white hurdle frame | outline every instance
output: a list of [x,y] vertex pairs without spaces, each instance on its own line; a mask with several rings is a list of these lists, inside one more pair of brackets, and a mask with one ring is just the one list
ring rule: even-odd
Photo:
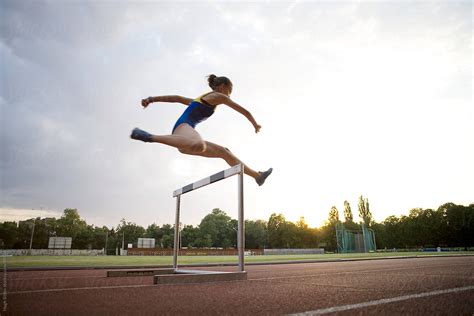
[[173,197],[176,197],[176,211],[174,236],[173,257],[173,270],[177,273],[181,273],[178,269],[179,239],[180,229],[179,231],[180,221],[180,207],[181,195],[230,177],[234,175],[238,175],[238,235],[237,239],[238,249],[238,267],[240,272],[245,272],[244,255],[245,244],[244,219],[244,191],[243,187],[244,179],[244,166],[240,164],[230,168],[185,186],[173,192]]

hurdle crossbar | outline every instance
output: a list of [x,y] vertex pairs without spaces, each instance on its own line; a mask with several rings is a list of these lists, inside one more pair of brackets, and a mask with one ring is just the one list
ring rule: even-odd
[[238,174],[243,173],[243,166],[240,164],[228,169],[227,169],[205,178],[195,182],[187,185],[181,188],[174,191],[173,193],[173,197],[177,197],[181,195],[192,191],[205,186],[216,182],[232,176]]

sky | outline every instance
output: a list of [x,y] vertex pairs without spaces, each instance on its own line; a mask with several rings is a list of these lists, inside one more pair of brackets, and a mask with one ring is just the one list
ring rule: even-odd
[[[155,103],[143,111],[140,100],[149,96],[178,95],[193,98],[209,91],[206,75],[212,74],[228,76],[234,84],[232,99],[250,111],[262,127],[258,135],[246,118],[223,104],[209,120],[196,127],[203,138],[227,147],[251,168],[263,171],[273,166],[274,172],[260,188],[250,176],[245,179],[245,218],[267,220],[272,213],[282,213],[288,220],[297,221],[302,215],[311,227],[322,226],[332,206],[337,206],[342,217],[345,199],[350,202],[356,221],[358,197],[368,198],[375,221],[381,222],[390,215],[407,215],[412,208],[436,208],[446,202],[467,205],[474,202],[474,127],[472,38],[472,1],[149,1],[20,1],[2,0],[0,4],[0,134],[0,221],[53,216],[60,217],[65,208],[76,208],[89,225],[114,227],[122,219],[142,225],[174,223],[175,202],[172,191],[229,167],[223,160],[184,155],[169,146],[132,141],[129,137],[131,129],[138,127],[155,134],[169,134],[175,122],[187,106],[176,103]],[[220,208],[237,219],[237,178],[233,177],[187,194],[181,200],[182,223],[195,225],[214,208]]]

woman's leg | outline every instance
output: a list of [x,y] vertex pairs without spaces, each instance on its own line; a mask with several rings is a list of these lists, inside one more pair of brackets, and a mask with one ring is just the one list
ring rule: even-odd
[[193,155],[196,155],[213,158],[221,158],[225,160],[230,166],[234,166],[238,164],[243,164],[245,174],[246,174],[254,178],[259,186],[263,185],[267,177],[271,174],[273,169],[271,168],[266,171],[262,172],[257,172],[241,162],[229,149],[219,145],[211,142],[205,141],[206,147],[204,151],[197,153],[182,151],[181,152]]
[[265,180],[272,172],[271,168],[264,172],[257,172],[241,162],[229,149],[214,143],[203,140],[197,131],[189,125],[185,123],[178,126],[174,131],[172,135],[152,135],[140,130],[133,132],[131,138],[149,142],[156,142],[168,145],[177,148],[182,153],[191,155],[195,155],[212,158],[220,158],[226,161],[231,167],[242,163],[244,166],[244,172],[255,179],[260,186],[265,182]]
[[185,123],[182,123],[174,130],[172,135],[152,135],[139,129],[135,129],[132,133],[131,138],[148,142],[155,142],[165,144],[176,148],[181,151],[181,150],[190,151],[198,153],[203,151],[206,149],[206,145],[197,131],[189,125]]
[[255,171],[246,165],[240,160],[228,149],[224,147],[217,144],[211,142],[205,141],[206,147],[205,151],[199,152],[187,151],[185,150],[180,152],[187,154],[195,155],[212,158],[220,158],[226,161],[230,166],[234,166],[240,164],[244,165],[244,172],[248,175],[256,179],[256,178],[260,176],[260,173]]

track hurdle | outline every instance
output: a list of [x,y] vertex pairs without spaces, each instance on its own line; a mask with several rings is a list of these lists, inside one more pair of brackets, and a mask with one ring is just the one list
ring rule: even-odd
[[[244,227],[244,194],[243,190],[244,176],[244,166],[240,164],[228,169],[227,169],[196,182],[192,183],[174,191],[172,196],[176,198],[176,210],[173,255],[173,273],[169,274],[167,271],[162,274],[156,274],[154,277],[154,284],[161,284],[212,282],[239,280],[243,280],[247,279],[247,274],[245,270],[244,259],[245,238]],[[232,272],[208,271],[194,270],[182,270],[178,268],[179,242],[180,204],[182,195],[189,192],[230,177],[238,174],[238,236],[237,240],[238,248],[238,272]]]

